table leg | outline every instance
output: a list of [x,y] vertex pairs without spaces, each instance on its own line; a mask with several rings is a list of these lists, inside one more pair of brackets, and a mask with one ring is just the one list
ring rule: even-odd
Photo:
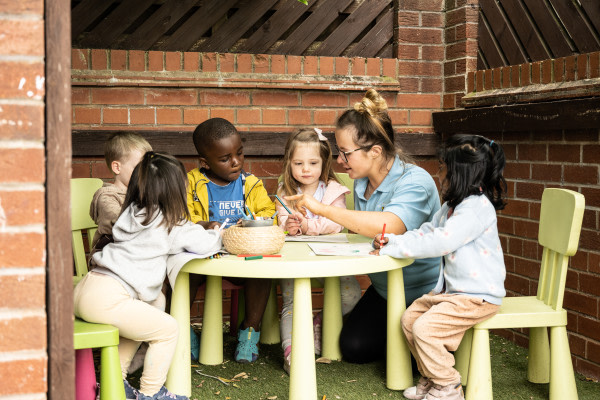
[[289,396],[290,400],[296,400],[317,399],[316,371],[314,353],[314,341],[312,327],[312,311],[311,284],[309,278],[296,278],[294,283],[292,346]]
[[402,390],[412,386],[413,382],[410,355],[410,351],[406,342],[404,334],[401,327],[401,317],[406,308],[403,279],[403,272],[400,267],[399,269],[388,271],[387,328],[387,345],[386,368],[387,374],[386,385],[389,389],[396,390]]
[[205,295],[205,302],[203,318],[202,332],[200,344],[200,363],[206,365],[217,365],[223,363],[223,341],[222,296],[222,277],[218,276],[207,276]]
[[175,351],[167,377],[166,386],[171,392],[187,396],[191,396],[191,373],[190,340],[190,315],[189,292],[189,274],[184,272],[180,272],[177,277],[171,300],[171,315],[176,319],[179,330],[179,335]]
[[339,339],[342,326],[341,293],[340,295],[340,277],[326,277],[324,285],[323,323],[322,324],[322,356],[332,360],[341,360],[342,356],[339,344]]

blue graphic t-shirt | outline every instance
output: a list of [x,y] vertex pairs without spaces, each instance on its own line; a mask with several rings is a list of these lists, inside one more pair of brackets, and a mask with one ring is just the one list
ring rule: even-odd
[[228,227],[234,225],[241,218],[244,205],[244,185],[241,173],[238,179],[225,186],[220,186],[210,181],[208,182],[207,186],[209,201],[209,221],[217,221],[221,223],[229,217]]

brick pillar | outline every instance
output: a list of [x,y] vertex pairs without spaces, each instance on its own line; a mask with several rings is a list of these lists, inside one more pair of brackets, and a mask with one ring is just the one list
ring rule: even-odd
[[45,226],[44,165],[45,161],[44,140],[44,2],[40,0],[1,2],[0,13],[4,15],[0,20],[0,110],[0,210],[0,380],[0,398],[43,399],[47,388],[47,358],[45,292]]
[[464,95],[474,90],[475,74],[477,67],[477,41],[479,0],[446,0],[446,21],[444,39],[445,37],[446,50],[444,66],[444,92],[443,107],[447,109],[461,107],[461,100]]
[[[398,78],[399,85],[398,106],[402,112],[407,112],[407,123],[410,127],[400,129],[407,132],[432,132],[432,125],[431,114],[441,108],[441,101],[443,90],[443,72],[444,50],[443,36],[444,32],[444,0],[398,0],[397,5],[397,29],[394,35],[394,45],[398,60]],[[395,126],[400,122],[397,111],[390,114]]]

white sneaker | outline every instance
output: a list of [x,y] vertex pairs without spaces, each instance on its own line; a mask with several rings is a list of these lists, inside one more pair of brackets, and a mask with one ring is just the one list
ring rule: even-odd
[[427,400],[465,400],[463,392],[461,383],[460,382],[444,386],[434,384],[433,386],[429,391],[425,398]]
[[412,400],[420,400],[424,399],[434,383],[427,378],[421,377],[418,382],[416,386],[410,387],[403,391],[403,396],[406,398]]

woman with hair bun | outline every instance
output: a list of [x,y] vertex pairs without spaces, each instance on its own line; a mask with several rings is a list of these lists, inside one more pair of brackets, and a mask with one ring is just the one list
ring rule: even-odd
[[[355,211],[326,205],[305,194],[286,196],[286,200],[295,201],[297,209],[305,208],[313,213],[324,217],[364,236],[373,237],[381,232],[384,223],[387,232],[399,235],[416,228],[429,221],[441,207],[437,188],[430,174],[414,164],[411,158],[395,144],[392,122],[387,111],[387,104],[377,91],[370,88],[360,103],[356,103],[353,109],[346,110],[337,120],[335,136],[338,153],[337,161],[354,180]],[[340,347],[345,360],[356,363],[365,363],[384,358],[386,353],[387,317],[387,272],[369,274],[371,284],[356,306],[347,316],[340,337]],[[434,288],[439,274],[440,257],[417,260],[410,266],[403,269],[405,292],[407,307],[416,299]]]

